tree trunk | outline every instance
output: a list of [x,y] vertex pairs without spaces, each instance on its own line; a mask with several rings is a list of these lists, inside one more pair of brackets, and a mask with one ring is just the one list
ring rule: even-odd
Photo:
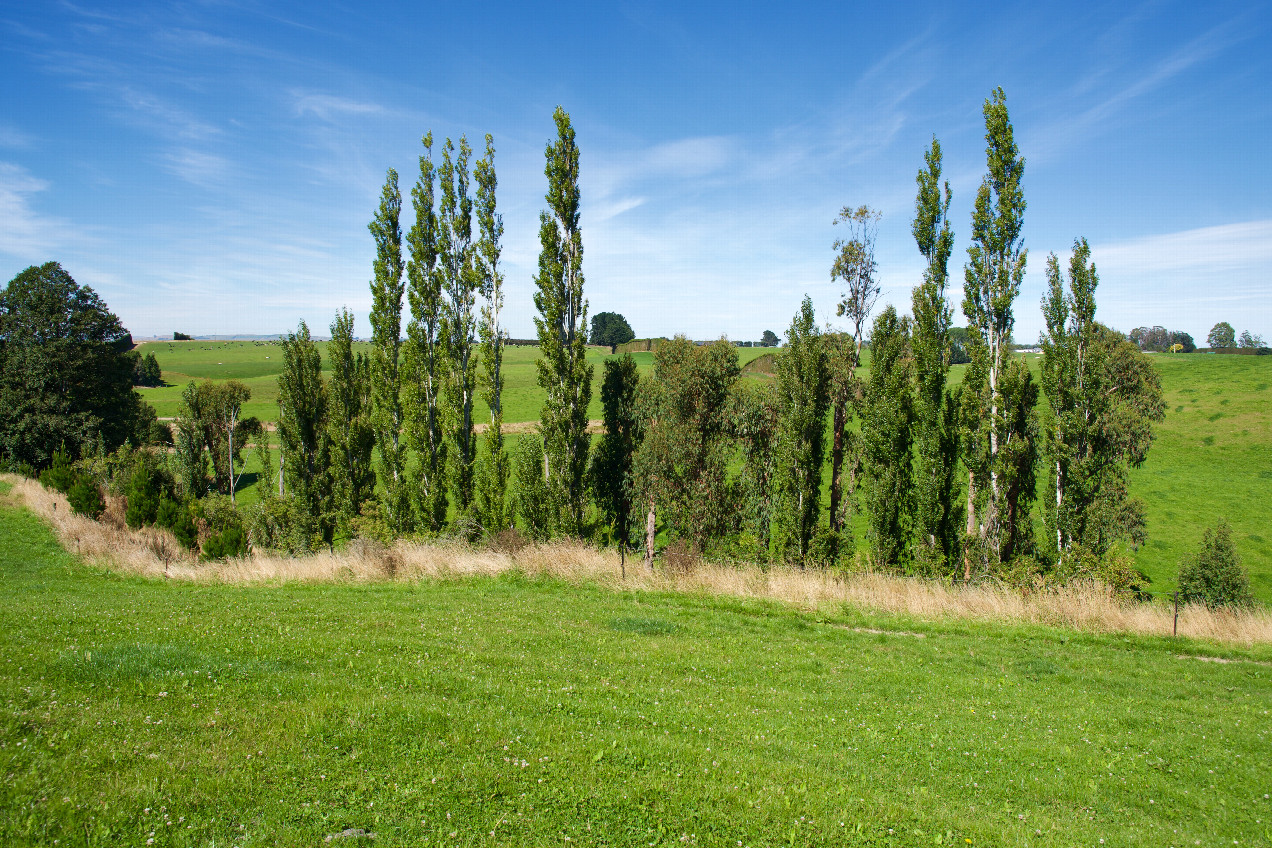
[[656,516],[654,502],[651,500],[647,514],[646,525],[646,549],[645,562],[647,570],[652,573],[653,567],[654,548],[656,532]]

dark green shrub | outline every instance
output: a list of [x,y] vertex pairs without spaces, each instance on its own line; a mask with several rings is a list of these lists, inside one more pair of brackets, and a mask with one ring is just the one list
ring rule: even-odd
[[242,556],[246,554],[248,546],[246,534],[241,526],[233,525],[218,533],[215,533],[206,540],[203,546],[202,559],[211,560]]
[[1178,580],[1179,598],[1184,603],[1203,603],[1210,608],[1233,607],[1248,607],[1253,605],[1249,576],[1241,564],[1231,537],[1231,531],[1226,521],[1221,519],[1217,526],[1204,532],[1200,549],[1181,562]]
[[95,519],[105,510],[105,503],[97,485],[86,477],[77,477],[67,492],[67,497],[73,512],[82,515]]
[[53,455],[51,465],[40,474],[39,480],[45,487],[54,489],[64,494],[68,493],[77,480],[71,458],[64,447],[57,450]]
[[170,497],[165,496],[160,499],[156,514],[156,524],[171,531],[181,544],[190,549],[197,548],[197,529],[191,509],[185,505]]
[[136,528],[155,523],[162,494],[158,477],[150,463],[142,462],[135,470],[125,492],[127,500],[126,522],[129,527]]

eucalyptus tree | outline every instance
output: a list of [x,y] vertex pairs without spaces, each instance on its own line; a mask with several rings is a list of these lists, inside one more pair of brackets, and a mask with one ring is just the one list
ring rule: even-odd
[[371,283],[372,305],[370,316],[372,331],[371,363],[373,420],[376,447],[380,456],[387,517],[392,527],[400,531],[410,529],[411,521],[405,477],[406,452],[401,437],[404,420],[401,386],[401,316],[404,287],[400,219],[401,199],[396,171],[389,168],[376,215],[369,225],[376,247],[373,279]]
[[875,565],[886,568],[903,568],[909,564],[909,544],[914,494],[914,477],[911,428],[913,420],[913,404],[908,346],[909,327],[906,320],[899,317],[890,304],[874,322],[870,340],[871,366],[863,403],[861,432],[864,487],[868,530],[867,535]]
[[774,512],[774,547],[803,567],[820,517],[820,490],[825,454],[825,427],[829,401],[830,375],[827,351],[816,325],[811,299],[806,295],[787,333],[787,345],[775,363],[779,414],[776,435],[776,501]]
[[347,309],[341,309],[330,326],[331,341],[328,347],[332,375],[328,386],[328,437],[331,445],[332,491],[336,509],[346,522],[359,515],[363,502],[373,496],[375,477],[371,462],[374,438],[370,415],[371,405],[370,363],[366,355],[353,351],[354,317]]
[[832,281],[838,280],[843,287],[842,300],[837,306],[837,316],[848,318],[853,327],[851,343],[841,337],[831,343],[832,364],[831,406],[833,410],[832,430],[830,500],[830,530],[837,532],[842,528],[842,511],[840,505],[843,487],[843,468],[849,440],[848,431],[850,404],[860,399],[861,388],[855,370],[860,366],[864,327],[881,294],[881,287],[876,277],[877,267],[875,253],[880,212],[863,205],[856,208],[844,207],[833,223],[846,226],[846,236],[835,241],[834,248],[837,254],[831,268]]
[[[1014,419],[1008,413],[1002,382],[1012,357],[1010,347],[1014,322],[1013,304],[1025,272],[1027,253],[1021,236],[1026,205],[1021,184],[1025,162],[1019,155],[1002,88],[996,89],[984,103],[987,173],[977,191],[965,275],[964,312],[968,320],[970,365],[964,382],[965,438],[964,459],[969,471],[967,514],[968,533],[977,537],[985,567],[1003,560],[1001,529],[1004,490],[1000,479],[1004,472],[1003,441],[1011,435],[1004,432],[1003,423]],[[965,574],[970,574],[970,558],[965,563]]]
[[405,349],[405,420],[407,444],[418,458],[418,466],[411,487],[410,500],[418,526],[429,531],[437,531],[444,525],[449,502],[447,492],[447,445],[441,396],[447,365],[443,329],[442,271],[439,267],[439,226],[435,205],[436,170],[432,160],[433,137],[431,131],[422,138],[424,152],[419,158],[420,173],[411,194],[415,221],[408,233],[407,294],[411,317],[407,327]]
[[476,295],[480,284],[472,235],[473,200],[469,195],[469,164],[472,152],[466,138],[461,137],[457,156],[450,138],[442,148],[442,162],[438,171],[439,200],[438,207],[438,267],[443,297],[441,329],[446,357],[446,378],[443,386],[448,430],[448,474],[453,502],[462,520],[471,519],[474,492],[476,445],[473,416],[473,408],[477,387],[478,364]]
[[289,334],[283,342],[283,368],[278,379],[279,422],[278,431],[284,458],[284,472],[289,490],[302,524],[303,535],[311,546],[318,541],[329,545],[333,539],[331,469],[328,392],[321,376],[321,356],[306,324],[302,319],[296,332]]
[[1129,470],[1144,463],[1153,437],[1151,424],[1164,418],[1164,404],[1158,374],[1135,344],[1096,322],[1095,292],[1099,282],[1086,239],[1075,240],[1067,282],[1056,255],[1050,254],[1047,265],[1048,292],[1041,303],[1047,329],[1042,341],[1042,383],[1052,410],[1045,442],[1048,471],[1045,506],[1047,527],[1062,562],[1076,546],[1098,557],[1105,554],[1114,541],[1122,537],[1141,544],[1145,539],[1143,505],[1129,496]]
[[474,174],[478,186],[476,208],[479,233],[475,260],[483,302],[479,325],[483,397],[490,411],[491,420],[486,433],[486,453],[480,465],[477,487],[478,511],[483,526],[492,530],[507,526],[509,517],[506,502],[506,492],[510,462],[504,445],[502,395],[504,383],[503,360],[506,333],[500,320],[503,303],[503,275],[499,265],[504,224],[496,203],[497,178],[494,165],[494,148],[492,135],[486,134],[485,156],[476,163]]
[[767,561],[772,557],[771,546],[774,506],[773,490],[777,472],[776,436],[781,406],[776,386],[768,381],[738,381],[735,385],[728,414],[731,437],[741,449],[741,466],[738,478],[738,486],[741,503],[741,530],[754,539],[754,555],[758,560]]
[[914,289],[912,301],[913,321],[911,337],[915,388],[913,400],[914,423],[913,434],[915,456],[914,499],[915,562],[921,573],[938,574],[956,560],[959,538],[957,499],[955,491],[958,450],[957,398],[946,387],[951,359],[951,311],[946,298],[948,267],[954,239],[948,216],[952,195],[947,181],[942,185],[942,150],[936,138],[925,153],[925,167],[920,168],[915,179],[918,187],[912,233],[927,264],[922,284]]
[[537,363],[539,385],[546,390],[547,397],[541,412],[540,428],[547,460],[545,468],[560,532],[578,533],[582,522],[585,472],[588,458],[587,408],[591,397],[592,367],[586,362],[587,304],[583,297],[582,244],[579,201],[579,151],[568,113],[558,106],[554,114],[558,138],[545,148],[548,210],[540,213],[541,247],[534,300],[539,315],[535,317],[541,356]]

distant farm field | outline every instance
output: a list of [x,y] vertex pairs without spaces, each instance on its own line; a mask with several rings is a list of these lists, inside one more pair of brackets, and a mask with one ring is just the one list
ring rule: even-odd
[[29,511],[0,505],[0,842],[6,845],[547,845],[968,845],[1007,846],[1263,844],[1272,828],[1267,759],[1272,682],[1269,651],[1166,638],[1084,634],[1051,628],[870,614],[848,607],[812,614],[767,601],[653,591],[625,591],[510,572],[496,577],[244,586],[121,577],[88,565],[59,547],[47,527]]
[[[1250,572],[1256,597],[1272,603],[1272,459],[1272,357],[1152,354],[1152,361],[1161,375],[1167,410],[1146,465],[1132,474],[1132,493],[1146,502],[1150,541],[1134,554],[1136,565],[1152,579],[1152,591],[1165,594],[1172,590],[1180,558],[1199,543],[1203,530],[1224,516],[1232,526],[1238,551]],[[269,421],[277,418],[277,375],[281,367],[281,347],[267,342],[150,342],[139,347],[142,353],[154,353],[163,369],[166,387],[140,390],[164,418],[176,415],[183,386],[192,379],[240,379],[253,391],[244,413]],[[544,396],[536,380],[537,347],[509,347],[506,356],[505,420],[512,422],[537,421]],[[600,419],[599,387],[605,348],[589,348],[588,358],[596,367],[589,418]],[[761,348],[739,348],[739,358],[744,364],[773,351]],[[632,354],[644,371],[653,367],[651,353]],[[951,382],[961,379],[961,367],[951,372]],[[483,421],[489,413],[480,405],[477,420]],[[1030,357],[1032,367],[1037,368],[1037,357]]]

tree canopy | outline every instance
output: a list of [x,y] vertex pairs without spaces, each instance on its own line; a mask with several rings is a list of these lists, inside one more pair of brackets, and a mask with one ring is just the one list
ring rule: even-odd
[[80,286],[56,261],[22,270],[0,293],[0,455],[38,467],[47,466],[55,450],[63,444],[77,456],[100,439],[107,451],[130,439],[141,441],[139,430],[150,420],[143,416],[143,402],[132,386],[136,359],[130,334],[91,287]]
[[610,312],[601,312],[592,317],[589,344],[610,346],[612,353],[618,345],[634,340],[635,335],[626,318],[621,314]]

